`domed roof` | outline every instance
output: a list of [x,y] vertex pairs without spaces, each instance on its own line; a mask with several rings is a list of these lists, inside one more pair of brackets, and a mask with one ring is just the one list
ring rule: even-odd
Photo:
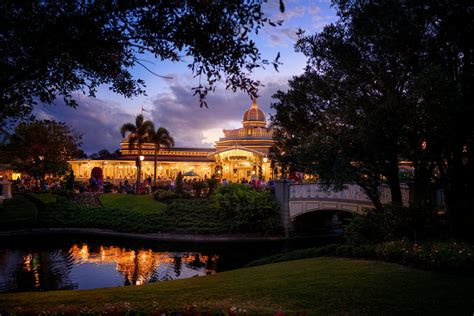
[[263,111],[259,108],[255,100],[254,100],[252,105],[248,110],[244,112],[243,119],[244,122],[250,122],[248,121],[257,122],[262,122],[266,123],[266,116]]

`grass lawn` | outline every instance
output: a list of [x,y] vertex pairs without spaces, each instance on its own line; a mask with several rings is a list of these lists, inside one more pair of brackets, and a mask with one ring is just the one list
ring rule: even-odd
[[36,199],[39,211],[36,227],[62,227],[111,229],[118,231],[134,233],[160,233],[215,234],[229,232],[230,227],[229,220],[217,212],[212,201],[208,199],[196,200],[177,200],[167,204],[154,200],[152,196],[145,195],[117,194],[105,194],[100,196],[102,206],[86,206],[76,204],[62,196],[57,196],[55,202],[45,203]]
[[16,227],[26,225],[32,225],[36,219],[38,211],[35,205],[23,196],[16,196],[12,199],[4,200],[4,203],[0,205],[0,226],[9,227]]
[[331,314],[348,314],[352,315],[367,314],[460,314],[471,315],[474,310],[474,276],[451,275],[417,270],[394,264],[387,263],[336,258],[317,258],[285,262],[225,272],[210,276],[156,283],[142,286],[78,291],[59,291],[38,293],[0,294],[0,310],[15,312],[67,312],[71,313],[88,312],[124,312],[128,310],[150,312],[183,311],[196,304],[196,310],[212,312],[218,310],[226,312],[232,307],[245,310],[249,314],[272,314],[279,310],[291,314],[299,312],[324,315]]
[[166,204],[154,200],[152,195],[141,195],[119,194],[114,194],[111,193],[107,194],[103,194],[99,197],[101,202],[105,207],[118,209],[125,210],[141,214],[160,213],[166,210]]
[[34,194],[33,196],[40,201],[45,204],[53,203],[57,201],[57,195],[52,193],[41,193],[39,194]]

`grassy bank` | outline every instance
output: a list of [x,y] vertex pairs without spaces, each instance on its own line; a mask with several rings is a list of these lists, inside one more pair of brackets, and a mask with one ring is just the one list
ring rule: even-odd
[[100,196],[100,200],[103,206],[108,208],[126,210],[134,213],[141,214],[151,214],[162,213],[167,209],[166,204],[156,201],[155,201],[151,195],[142,195],[108,194],[103,194]]
[[249,314],[272,314],[279,310],[289,313],[304,312],[312,314],[432,314],[471,314],[474,309],[474,278],[416,270],[398,265],[379,262],[332,258],[318,258],[279,263],[231,271],[209,276],[158,283],[141,286],[79,291],[59,291],[42,293],[0,294],[0,305],[5,310],[12,312],[56,312],[63,311],[75,313],[84,312],[124,312],[128,310],[150,312],[182,311],[192,307],[202,311],[227,311],[232,307],[244,310]]
[[0,228],[7,228],[11,227],[15,228],[28,227],[34,225],[37,217],[38,211],[37,207],[25,197],[20,196],[13,199],[9,199],[4,201],[0,206]]
[[[19,194],[12,200],[27,200],[35,205],[38,212],[36,219],[26,227],[35,228],[93,228],[106,229],[130,233],[226,234],[231,233],[235,234],[250,233],[257,235],[281,235],[278,213],[278,206],[273,196],[265,192],[258,192],[242,185],[228,185],[217,190],[213,196],[206,198],[193,198],[189,195],[177,194],[165,191],[167,198],[163,199],[163,194],[158,191],[154,197],[150,195],[116,194],[76,194],[70,192],[31,194],[33,193]],[[4,225],[3,229],[15,229],[19,227],[12,225]],[[17,212],[11,209],[8,214],[13,214],[14,219]]]
[[100,196],[101,206],[88,206],[76,204],[65,197],[52,194],[28,194],[24,195],[17,195],[0,207],[0,229],[7,230],[29,227],[46,228],[63,227],[80,228],[93,228],[108,229],[130,233],[175,233],[198,234],[224,234],[230,231],[232,221],[222,214],[215,208],[214,203],[211,199],[181,199],[174,200],[167,204],[154,200],[152,196],[141,195],[105,194]]

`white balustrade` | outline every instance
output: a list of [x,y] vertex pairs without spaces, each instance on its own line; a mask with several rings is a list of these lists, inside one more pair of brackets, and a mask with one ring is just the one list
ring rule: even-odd
[[[327,199],[334,200],[338,200],[357,201],[366,204],[372,202],[361,187],[355,184],[348,184],[344,186],[342,190],[338,191],[330,190],[329,191],[325,190],[323,185],[319,183],[303,183],[301,184],[291,184],[289,187],[289,200],[296,200],[302,199],[309,200],[323,200]],[[379,189],[381,201],[383,204],[391,202],[391,193],[389,187],[384,186]],[[408,206],[409,202],[409,188],[405,185],[401,185],[403,205]]]

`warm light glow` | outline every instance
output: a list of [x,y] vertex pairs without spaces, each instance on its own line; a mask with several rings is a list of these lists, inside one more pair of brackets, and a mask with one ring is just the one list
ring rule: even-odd
[[427,143],[424,139],[421,144],[421,148],[424,150],[426,150],[427,146]]
[[[215,148],[177,148],[173,149],[163,148],[156,152],[160,157],[160,163],[154,162],[151,157],[155,154],[155,147],[154,143],[144,143],[140,150],[134,148],[125,140],[120,143],[121,162],[116,164],[119,168],[109,168],[116,165],[112,159],[99,161],[89,160],[71,161],[72,168],[76,174],[85,176],[80,181],[88,181],[88,175],[90,168],[99,167],[103,168],[104,177],[115,185],[131,177],[138,177],[161,176],[166,181],[176,177],[178,171],[182,172],[195,171],[200,178],[208,177],[214,172],[221,177],[230,178],[235,181],[257,175],[264,177],[267,173],[271,159],[268,155],[268,151],[274,142],[272,138],[273,129],[266,127],[265,115],[255,103],[245,112],[243,122],[237,121],[225,122],[225,125],[234,128],[222,130],[220,126],[204,131],[202,141],[206,144],[215,142]],[[145,167],[139,175],[136,170],[141,167]],[[91,164],[84,168],[83,163]],[[255,172],[251,174],[252,166]]]
[[[124,248],[113,246],[106,247],[102,246],[97,252],[85,245],[80,246],[75,244],[70,248],[69,252],[75,261],[83,263],[87,262],[93,264],[101,265],[102,264],[116,264],[115,269],[125,277],[131,284],[140,285],[149,282],[160,268],[166,270],[176,264],[176,255],[168,253],[164,253],[156,252],[150,249],[134,250],[128,250]],[[191,263],[197,264],[197,267],[204,269],[206,274],[212,274],[216,272],[213,267],[219,257],[215,255],[210,257],[194,253],[185,253],[179,256],[183,269]],[[24,259],[25,264],[30,263],[32,259],[26,256]],[[198,272],[200,268],[198,268],[194,271]],[[209,261],[213,264],[208,266]]]

